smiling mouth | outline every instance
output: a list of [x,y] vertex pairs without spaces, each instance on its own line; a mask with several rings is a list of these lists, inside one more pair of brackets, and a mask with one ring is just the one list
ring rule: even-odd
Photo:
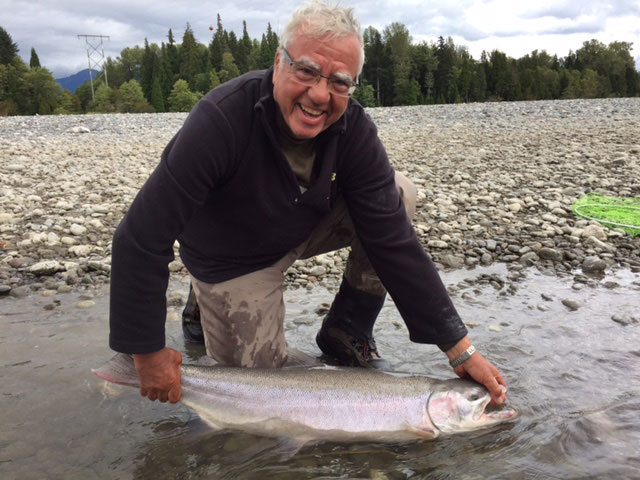
[[298,104],[300,108],[303,112],[306,115],[313,118],[317,118],[323,115],[324,113],[323,111],[317,110],[312,109],[304,106],[302,104]]

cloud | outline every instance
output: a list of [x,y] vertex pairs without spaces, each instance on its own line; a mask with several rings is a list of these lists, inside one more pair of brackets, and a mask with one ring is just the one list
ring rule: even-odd
[[[0,0],[1,24],[18,44],[23,58],[28,62],[31,47],[35,48],[43,65],[53,71],[55,76],[63,76],[87,67],[86,49],[83,41],[77,38],[77,34],[102,34],[111,37],[104,43],[105,55],[116,58],[124,47],[142,46],[146,37],[152,43],[166,42],[169,28],[173,30],[176,41],[180,42],[188,21],[198,41],[208,44],[212,36],[209,26],[216,24],[216,16],[220,12],[224,29],[242,34],[242,21],[246,20],[249,35],[259,40],[269,22],[279,35],[293,11],[307,0],[282,0],[278,2],[266,2],[262,0],[219,0],[215,3],[190,0]],[[415,41],[435,42],[439,36],[452,37],[457,45],[467,46],[476,59],[475,51],[499,49],[514,58],[530,52],[529,48],[546,49],[561,56],[581,46],[584,41],[594,38],[606,43],[616,40],[636,42],[636,48],[640,48],[640,0],[538,0],[531,2],[507,0],[451,0],[443,2],[416,0],[340,0],[345,4],[353,7],[363,27],[372,26],[381,31],[392,22],[404,23]]]

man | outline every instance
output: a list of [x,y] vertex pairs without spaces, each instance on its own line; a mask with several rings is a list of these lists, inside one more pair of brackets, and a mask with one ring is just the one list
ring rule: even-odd
[[284,307],[282,288],[285,271],[295,260],[350,245],[352,249],[341,287],[316,339],[322,351],[344,363],[375,367],[380,361],[371,332],[388,288],[408,328],[412,342],[437,344],[446,353],[458,376],[469,376],[488,387],[495,402],[504,402],[504,380],[498,370],[473,349],[465,329],[432,263],[420,245],[406,213],[415,201],[415,188],[406,178],[394,173],[373,124],[360,105],[350,99],[365,58],[360,28],[350,9],[313,2],[296,11],[284,31],[272,70],[247,74],[210,91],[192,111],[181,130],[166,147],[160,163],[141,190],[114,235],[111,286],[110,345],[114,350],[132,354],[141,380],[141,394],[152,400],[177,402],[180,398],[180,353],[165,346],[166,289],[174,239],[179,239],[181,257],[190,274],[201,317],[207,353],[223,364],[253,367],[282,367],[288,355],[283,329]]

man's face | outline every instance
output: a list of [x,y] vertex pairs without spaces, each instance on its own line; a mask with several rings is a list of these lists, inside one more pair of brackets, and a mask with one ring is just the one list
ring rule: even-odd
[[[289,135],[299,139],[309,139],[315,137],[339,119],[347,108],[348,98],[331,93],[326,78],[321,78],[319,82],[312,86],[303,85],[296,79],[284,57],[283,51],[279,51],[276,57],[273,77],[275,101],[278,105]],[[358,71],[360,49],[358,38],[354,35],[330,40],[309,38],[300,33],[293,37],[287,50],[292,60],[310,66],[326,77],[337,76],[341,78],[347,76],[355,81]]]

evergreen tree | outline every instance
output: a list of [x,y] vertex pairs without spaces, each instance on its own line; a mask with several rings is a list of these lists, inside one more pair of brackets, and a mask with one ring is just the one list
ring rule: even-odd
[[251,70],[249,59],[251,54],[252,46],[252,41],[248,34],[247,30],[246,21],[243,21],[243,33],[242,37],[239,42],[238,47],[237,53],[234,57],[237,65],[241,73],[245,73]]
[[173,81],[174,76],[170,64],[168,45],[162,43],[160,57],[160,65],[159,80],[163,97],[163,102],[166,106],[167,100],[173,86],[174,80]]
[[227,47],[228,47],[227,51],[231,53],[237,66],[237,62],[236,60],[239,54],[239,43],[237,37],[233,31],[229,31],[227,39]]
[[17,44],[13,42],[11,37],[7,31],[4,28],[0,27],[0,64],[5,65],[10,64],[13,59],[18,53],[18,49]]
[[217,26],[211,42],[209,46],[210,56],[210,61],[213,69],[219,70],[222,66],[223,55],[228,49],[228,45],[226,40],[228,36],[227,32],[223,28],[219,12],[217,15]]
[[370,26],[365,29],[363,33],[365,56],[366,61],[363,67],[362,76],[363,80],[369,83],[374,89],[375,96],[377,105],[382,105],[381,92],[382,94],[381,84],[385,76],[385,70],[389,67],[385,54],[381,33],[373,27]]
[[221,84],[219,77],[216,71],[212,69],[209,75],[209,90],[211,90],[217,87]]
[[434,95],[438,104],[447,102],[451,103],[455,102],[455,96],[459,89],[453,87],[452,83],[456,83],[456,72],[454,71],[456,56],[455,46],[450,36],[445,40],[441,35],[438,40],[435,52],[436,58],[438,59],[436,71],[434,73],[434,83],[435,91]]
[[187,24],[181,45],[178,53],[180,78],[184,79],[188,84],[191,89],[195,89],[196,76],[199,72],[200,60],[199,50],[193,31],[188,22]]
[[260,45],[260,63],[259,68],[268,68],[272,66],[274,62],[276,52],[279,44],[279,40],[277,34],[272,29],[270,23],[268,23],[266,34],[262,34],[262,39]]
[[415,93],[415,85],[410,77],[411,69],[411,37],[406,26],[398,22],[394,22],[385,28],[383,32],[383,37],[390,50],[390,56],[392,64],[393,84],[393,105],[413,104],[418,103]]
[[238,68],[235,64],[233,57],[230,52],[225,52],[223,56],[222,65],[220,71],[218,72],[219,78],[222,83],[226,82],[240,75],[240,73]]
[[31,51],[30,64],[30,68],[36,68],[41,67],[39,59],[37,54],[34,48],[32,46]]
[[149,45],[147,38],[145,38],[144,47],[144,53],[142,58],[141,71],[141,80],[140,85],[145,98],[149,101],[151,101],[151,94],[153,83],[153,77],[158,74],[154,72],[155,56]]
[[166,47],[166,55],[167,69],[171,76],[170,81],[171,81],[170,85],[169,90],[170,91],[176,79],[179,74],[179,63],[178,52],[173,35],[172,31],[173,30],[169,29],[168,34],[168,39],[169,41]]
[[419,83],[421,90],[421,96],[426,104],[434,103],[434,81],[438,63],[438,59],[435,54],[435,48],[429,45],[425,41],[412,48],[412,62],[413,76]]

